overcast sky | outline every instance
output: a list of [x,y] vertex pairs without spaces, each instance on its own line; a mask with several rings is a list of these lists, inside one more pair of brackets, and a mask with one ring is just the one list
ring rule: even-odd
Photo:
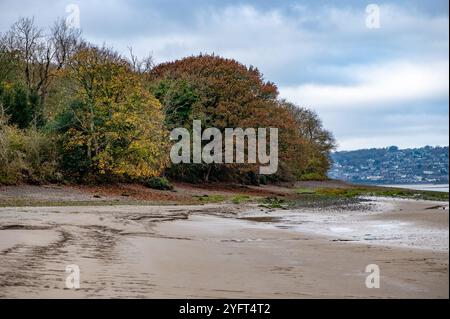
[[[0,32],[4,32],[20,17],[34,17],[39,26],[48,26],[58,17],[67,17],[66,5],[77,4],[80,11],[80,25],[86,40],[112,46],[124,54],[130,45],[138,55],[152,54],[156,62],[167,61],[202,52],[233,58],[247,65],[257,66],[267,79],[278,84],[281,96],[299,105],[310,107],[318,112],[327,128],[334,132],[341,150],[397,145],[402,148],[429,145],[449,145],[449,139],[449,21],[447,0],[387,1],[270,1],[198,0],[183,1],[157,0],[153,1],[85,0],[80,1],[32,0],[0,1]],[[380,9],[380,28],[367,28],[366,6],[370,3],[376,3]]]

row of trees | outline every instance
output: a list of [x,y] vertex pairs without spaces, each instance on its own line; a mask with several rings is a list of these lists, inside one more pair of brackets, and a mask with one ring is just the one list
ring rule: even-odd
[[0,183],[34,182],[59,180],[94,181],[142,181],[164,175],[187,181],[224,180],[257,184],[265,179],[258,175],[258,165],[242,164],[171,164],[168,158],[170,143],[167,132],[176,127],[184,127],[192,131],[192,119],[201,119],[203,127],[212,126],[222,130],[228,127],[277,127],[279,131],[279,169],[277,174],[268,177],[271,181],[324,178],[329,167],[329,154],[335,145],[332,135],[322,127],[321,121],[313,111],[292,104],[279,98],[276,84],[264,81],[259,69],[245,66],[234,60],[212,55],[200,55],[154,66],[150,57],[140,60],[130,51],[130,57],[126,58],[109,48],[96,46],[84,41],[78,31],[68,28],[63,20],[59,20],[46,32],[36,27],[33,19],[20,19],[0,40]]

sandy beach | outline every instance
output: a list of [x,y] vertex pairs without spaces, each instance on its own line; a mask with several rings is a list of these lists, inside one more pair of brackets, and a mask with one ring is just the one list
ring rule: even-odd
[[[448,298],[448,221],[448,203],[424,201],[371,198],[365,210],[334,211],[330,209],[310,209],[282,210],[262,208],[251,204],[244,205],[224,204],[158,206],[120,205],[108,206],[20,207],[0,207],[0,297],[5,298],[349,298]],[[367,289],[365,285],[366,276],[365,267],[369,264],[377,264],[381,270],[380,288]],[[66,265],[78,265],[80,269],[80,289],[66,289]]]

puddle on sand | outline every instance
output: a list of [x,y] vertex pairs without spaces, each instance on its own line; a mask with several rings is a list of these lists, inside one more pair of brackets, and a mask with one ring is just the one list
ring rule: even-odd
[[302,233],[308,233],[331,237],[331,241],[369,242],[372,244],[377,244],[386,246],[409,247],[448,251],[448,230],[437,228],[423,226],[418,223],[414,223],[402,220],[383,220],[381,213],[353,212],[350,214],[336,214],[332,212],[279,211],[267,212],[263,215],[259,212],[248,212],[239,218],[252,222],[261,223],[269,227],[274,227]]
[[329,230],[335,233],[349,233],[353,231],[353,229],[352,228],[344,227],[330,227]]
[[247,221],[261,222],[270,223],[281,222],[283,219],[279,217],[269,216],[251,216],[247,217],[243,217],[239,219],[249,220]]

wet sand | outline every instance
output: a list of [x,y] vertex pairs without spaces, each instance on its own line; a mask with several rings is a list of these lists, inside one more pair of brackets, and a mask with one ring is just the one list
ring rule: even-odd
[[[249,205],[245,207],[230,204],[191,206],[107,206],[0,208],[0,297],[9,298],[277,298],[448,298],[448,204],[407,200],[378,199],[368,203],[372,209],[363,211],[353,210],[336,212],[329,209],[269,210]],[[365,285],[366,276],[365,267],[369,264],[378,264],[381,274],[380,289],[368,289]],[[66,289],[66,265],[77,264],[80,269],[80,289]]]

